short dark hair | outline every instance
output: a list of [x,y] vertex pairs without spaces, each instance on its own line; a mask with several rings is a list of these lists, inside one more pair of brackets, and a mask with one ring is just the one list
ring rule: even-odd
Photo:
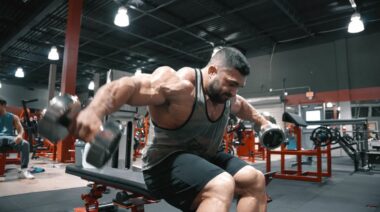
[[2,106],[6,105],[7,105],[7,104],[6,100],[0,97],[0,105],[4,105]]
[[247,59],[238,49],[231,47],[221,47],[211,58],[209,62],[209,66],[211,64],[219,64],[225,67],[229,68],[233,68],[237,70],[244,76],[245,76],[249,75],[250,71],[250,67],[249,63]]

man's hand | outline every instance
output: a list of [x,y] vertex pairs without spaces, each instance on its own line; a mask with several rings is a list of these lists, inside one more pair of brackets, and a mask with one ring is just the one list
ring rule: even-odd
[[70,126],[74,128],[72,132],[75,132],[75,136],[76,135],[81,139],[85,141],[89,142],[94,140],[95,136],[100,130],[102,124],[101,120],[91,108],[87,107],[87,108],[81,111],[78,115],[75,122]]
[[17,145],[21,143],[23,139],[21,135],[17,135],[19,136],[16,136],[14,140],[16,144]]
[[275,125],[269,121],[268,120],[265,124],[261,124],[260,127],[260,131],[264,129],[266,129],[272,125]]

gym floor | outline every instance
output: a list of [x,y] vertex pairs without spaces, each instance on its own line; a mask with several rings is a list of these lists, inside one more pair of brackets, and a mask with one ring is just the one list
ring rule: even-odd
[[[350,158],[343,156],[337,156],[332,158],[332,178],[324,178],[323,183],[313,183],[309,182],[274,179],[269,185],[267,190],[273,200],[268,206],[268,212],[315,212],[319,211],[330,212],[342,211],[349,212],[380,212],[380,171],[362,172],[353,172],[354,168],[353,163]],[[7,176],[4,182],[0,182],[0,211],[10,212],[33,211],[39,212],[48,211],[73,211],[73,208],[82,206],[81,194],[86,192],[90,189],[86,186],[89,182],[83,180],[78,177],[65,174],[65,164],[53,164],[47,160],[33,160],[31,166],[44,168],[45,172],[35,174],[35,180],[17,179],[17,171],[15,166],[7,166]],[[180,211],[167,204],[164,200],[158,203],[145,206],[146,212],[156,212],[160,211],[171,212]],[[105,203],[109,202],[114,198],[116,191],[111,189],[110,193],[103,196],[101,202]],[[253,165],[260,170],[265,170],[265,162],[259,162]],[[236,211],[234,201],[230,211]],[[273,163],[273,170],[278,170],[277,164]],[[303,166],[306,168],[313,168],[313,166]],[[120,208],[119,211],[129,211]],[[289,164],[293,161],[289,159]]]

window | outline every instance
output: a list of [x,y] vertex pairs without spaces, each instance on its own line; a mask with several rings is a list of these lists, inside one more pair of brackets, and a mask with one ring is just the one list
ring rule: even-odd
[[[332,110],[326,110],[325,113],[325,118],[326,120],[330,119],[334,119],[334,111]],[[335,119],[338,119],[339,117],[339,112],[341,111],[336,111],[336,115]]]
[[380,106],[375,106],[377,107],[372,107],[372,112],[371,116],[374,117],[380,117]]
[[[320,121],[321,119],[321,111],[319,110],[313,110],[311,111],[306,111],[306,121]],[[318,127],[321,125],[309,125],[308,124],[307,129],[313,129]]]
[[352,107],[351,110],[352,116],[353,118],[364,117],[368,117],[369,109],[368,107]]

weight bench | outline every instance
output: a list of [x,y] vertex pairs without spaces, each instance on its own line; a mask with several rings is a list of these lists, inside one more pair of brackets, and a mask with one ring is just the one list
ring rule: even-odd
[[93,182],[92,188],[88,194],[82,194],[81,197],[85,204],[85,208],[79,208],[75,209],[75,212],[87,211],[98,212],[100,208],[98,200],[106,190],[107,187],[111,187],[120,190],[113,201],[113,205],[107,207],[113,207],[118,206],[122,208],[131,209],[132,212],[144,212],[144,205],[158,202],[160,200],[157,199],[148,191],[144,182],[142,173],[138,172],[133,172],[129,170],[124,170],[106,167],[100,170],[96,169],[84,168],[73,165],[66,166],[66,173],[81,177],[82,179]]
[[[144,204],[150,204],[159,202],[159,199],[156,198],[148,191],[144,182],[142,173],[138,172],[133,172],[129,170],[124,170],[107,167],[100,170],[80,167],[73,165],[66,166],[66,173],[81,177],[82,179],[93,182],[92,188],[88,194],[82,194],[81,197],[85,204],[85,208],[76,208],[74,212],[80,212],[84,211],[97,212],[101,209],[107,209],[104,207],[113,207],[118,206],[122,208],[131,209],[132,212],[144,212]],[[98,200],[106,190],[108,186],[120,190],[113,201],[113,205],[108,205],[100,206]],[[271,181],[275,172],[264,173],[266,181],[266,186]],[[267,194],[267,203],[272,201],[271,197]]]
[[[0,177],[4,177],[5,175],[5,166],[8,164],[19,164],[21,163],[20,158],[20,154],[18,151],[11,149],[13,148],[7,147],[0,147]],[[17,158],[7,158],[9,153],[15,153],[17,154]]]

